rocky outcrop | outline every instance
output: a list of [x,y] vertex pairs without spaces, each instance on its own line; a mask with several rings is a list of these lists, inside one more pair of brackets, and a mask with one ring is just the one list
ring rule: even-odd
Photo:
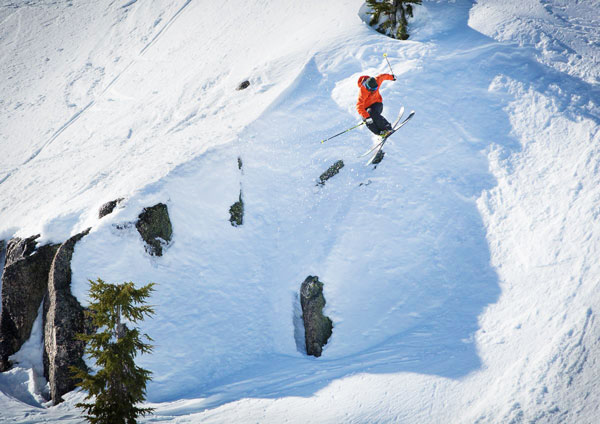
[[12,367],[8,358],[19,350],[25,341],[29,338],[33,324],[37,316],[38,310],[47,291],[49,270],[55,254],[59,246],[50,244],[38,247],[36,240],[40,236],[38,235],[26,239],[14,238],[7,243],[4,271],[2,275],[2,312],[0,316],[0,373]]
[[86,332],[86,321],[82,307],[70,292],[71,276],[71,260],[75,243],[88,233],[89,229],[60,245],[55,244],[36,247],[38,235],[25,239],[16,238],[9,241],[6,250],[6,258],[2,280],[2,313],[0,317],[0,371],[7,371],[12,365],[8,358],[19,350],[29,337],[40,306],[43,301],[44,351],[44,373],[49,382],[51,397],[54,403],[61,402],[63,394],[75,389],[69,366],[83,366],[84,344],[76,339],[75,334]]
[[139,216],[135,226],[146,244],[146,250],[150,255],[157,256],[162,256],[163,252],[163,246],[167,245],[171,240],[172,236],[172,225],[169,216],[167,205],[159,203],[151,207],[145,208]]
[[244,203],[242,197],[242,192],[240,189],[239,200],[232,205],[229,210],[230,216],[230,222],[232,226],[241,226],[243,223],[244,207]]
[[[43,301],[43,325],[44,329],[43,344],[44,373],[49,382],[51,399],[55,404],[62,401],[62,396],[75,388],[75,382],[72,378],[70,367],[85,367],[83,359],[85,344],[75,338],[78,333],[88,333],[92,330],[90,321],[85,316],[83,308],[71,292],[71,261],[76,243],[90,231],[90,228],[59,245],[36,246],[39,235],[24,239],[15,238],[9,241],[5,250],[5,263],[2,275],[2,309],[0,317],[0,372],[7,371],[12,365],[8,358],[17,352],[30,337],[33,324]],[[147,244],[147,250],[154,255],[162,255],[163,245],[169,242],[172,236],[172,228],[166,205],[160,203],[152,207],[144,209],[136,223],[136,227]],[[108,203],[101,209],[100,214],[109,213],[117,206],[121,199]],[[4,244],[0,241],[0,264]]]
[[61,396],[75,388],[75,382],[72,378],[70,366],[84,367],[83,355],[86,343],[76,339],[76,334],[87,332],[84,309],[71,293],[71,261],[75,244],[83,237],[89,233],[90,229],[84,232],[72,237],[59,247],[50,267],[48,282],[48,293],[44,303],[44,373],[49,382],[51,399],[55,405],[63,400]]
[[308,276],[301,286],[300,297],[302,315],[305,331],[305,341],[307,354],[317,357],[321,356],[323,347],[327,342],[331,335],[333,326],[332,321],[327,317],[323,315],[323,309],[326,303],[323,294],[323,283],[319,281],[317,276]]
[[339,173],[340,170],[344,167],[344,163],[342,160],[338,160],[338,161],[328,168],[329,169],[322,174],[321,174],[319,178],[320,182],[316,185],[321,185],[321,186],[325,184],[325,182],[334,176]]
[[99,210],[99,216],[98,214],[99,219],[103,218],[104,216],[108,215],[113,212],[117,205],[121,203],[124,199],[125,198],[118,198],[118,199],[111,201],[108,202],[102,205]]

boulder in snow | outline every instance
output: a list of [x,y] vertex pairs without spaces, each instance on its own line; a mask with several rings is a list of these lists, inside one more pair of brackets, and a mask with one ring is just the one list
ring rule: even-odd
[[375,155],[377,156],[373,159],[372,164],[376,165],[380,163],[383,159],[385,154],[386,153],[381,150]]
[[135,226],[146,244],[146,250],[150,255],[157,256],[162,256],[163,250],[163,246],[169,243],[172,237],[172,225],[169,216],[167,205],[159,203],[151,207],[145,208],[139,216]]
[[301,286],[300,297],[305,333],[305,338],[307,354],[317,357],[321,356],[322,348],[327,342],[332,333],[333,326],[331,319],[323,315],[323,309],[326,303],[323,294],[323,283],[319,281],[317,276],[308,276]]
[[250,82],[248,80],[244,80],[246,81],[241,82],[236,89],[238,91],[246,89],[248,86],[249,88]]
[[103,218],[104,216],[108,215],[113,212],[116,206],[124,200],[124,198],[118,198],[118,199],[111,201],[108,202],[102,205],[99,210],[99,216],[98,214],[99,219]]

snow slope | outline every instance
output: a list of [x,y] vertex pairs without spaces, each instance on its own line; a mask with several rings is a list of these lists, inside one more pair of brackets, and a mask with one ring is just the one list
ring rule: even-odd
[[[148,422],[490,422],[593,422],[599,413],[597,295],[597,233],[599,111],[597,19],[600,2],[526,1],[427,1],[416,13],[411,40],[400,43],[373,32],[359,18],[362,1],[346,0],[273,3],[266,1],[187,2],[3,3],[0,9],[0,61],[4,73],[0,141],[0,236],[42,234],[43,240],[61,241],[91,225],[93,231],[77,244],[73,261],[74,294],[85,304],[88,278],[157,283],[156,318],[143,324],[156,343],[155,353],[139,361],[155,373],[147,395],[158,411]],[[374,171],[357,158],[372,142],[365,128],[320,145],[318,141],[354,124],[357,76],[388,71],[382,53],[387,53],[399,81],[383,84],[384,114],[391,118],[402,105],[418,113],[386,146],[386,158]],[[35,332],[18,368],[0,375],[0,418],[20,422],[81,422],[74,405],[82,393],[73,393],[58,407],[43,407],[36,382]],[[297,293],[307,275],[318,275],[325,284],[326,313],[334,322],[333,335],[319,359],[303,355]],[[135,228],[117,229],[116,225],[133,221],[142,209],[159,201],[168,203],[175,239],[162,258],[148,258]],[[230,226],[228,210],[243,190],[246,222],[238,228]],[[316,187],[317,176],[340,158],[346,167],[323,187]],[[96,215],[100,204],[118,197],[128,198],[116,212],[99,221]],[[234,91],[244,78],[252,83],[246,91]]]

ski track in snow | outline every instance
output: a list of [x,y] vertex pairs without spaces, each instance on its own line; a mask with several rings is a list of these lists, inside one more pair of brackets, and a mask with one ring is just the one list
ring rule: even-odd
[[[553,219],[552,205],[539,212],[536,189],[549,196],[560,190],[534,174],[560,175],[555,159],[553,129],[558,126],[570,146],[591,121],[588,141],[599,140],[599,86],[537,60],[533,48],[495,41],[470,27],[471,1],[425,3],[437,33],[399,44],[362,27],[355,35],[342,34],[326,47],[312,51],[295,77],[261,115],[238,131],[232,141],[173,167],[167,175],[139,189],[118,212],[95,224],[93,232],[79,243],[73,261],[75,295],[85,303],[85,279],[100,273],[105,280],[158,281],[156,302],[161,318],[144,323],[144,328],[157,342],[155,354],[139,360],[156,373],[148,394],[158,411],[146,422],[281,422],[287,419],[317,423],[313,410],[323,410],[318,422],[566,422],[578,417],[577,397],[590,389],[599,341],[594,306],[582,308],[577,292],[592,289],[581,280],[594,277],[584,270],[575,288],[551,274],[577,261],[571,249],[569,220],[584,214],[578,204],[595,180],[581,182],[570,195],[562,224],[539,230],[538,223]],[[355,131],[319,147],[318,139],[353,121],[357,75],[388,71],[381,53],[387,52],[399,81],[382,85],[386,116],[393,116],[401,105],[418,111],[413,120],[386,143],[386,156],[376,171],[355,157],[367,147],[368,131]],[[325,282],[326,311],[334,323],[333,335],[320,359],[306,357],[294,337],[299,285],[309,273]],[[175,240],[163,258],[148,259],[134,229],[119,231],[113,225],[134,220],[141,208],[158,201],[167,202],[174,224]],[[81,400],[81,393],[68,394],[66,403],[47,410],[15,404],[3,388],[0,401],[11,405],[14,422],[61,419],[66,422],[80,422],[71,405]],[[206,87],[219,86],[221,80],[206,78],[204,87],[180,94],[176,104],[185,106],[178,118],[167,121],[165,136],[183,132],[208,116],[185,99],[206,95]],[[243,227],[230,227],[227,212],[242,187],[246,213]],[[31,161],[96,103],[94,99],[53,134],[24,164]],[[341,157],[346,166],[322,187],[314,187],[319,174]],[[191,2],[187,0],[140,51],[141,57]],[[100,98],[130,68],[132,61],[101,91]],[[540,327],[551,341],[532,347],[527,340],[540,340]],[[594,248],[581,261],[582,269],[590,270]],[[103,173],[87,184],[92,187],[107,181]],[[12,396],[34,405],[27,391]],[[61,217],[67,229],[80,215]],[[531,280],[553,282],[545,289],[532,285]],[[215,104],[216,113],[231,105],[224,101]],[[562,239],[557,251],[544,251]],[[597,158],[591,146],[587,161]],[[237,157],[243,160],[243,173],[237,167]],[[539,168],[527,162],[538,159]]]
[[[11,175],[21,167],[26,165],[35,159],[49,146],[67,129],[81,117],[86,111],[94,106],[97,100],[103,98],[116,82],[120,79],[122,75],[126,74],[130,67],[145,54],[147,50],[159,40],[162,35],[172,24],[193,0],[186,0],[184,3],[153,37],[140,51],[137,58],[132,59],[124,69],[120,72],[103,88],[98,97],[90,102],[77,112],[62,125],[27,159],[18,167],[11,169],[0,181],[0,185],[6,181]],[[134,4],[137,0],[125,4],[122,8],[126,8]]]

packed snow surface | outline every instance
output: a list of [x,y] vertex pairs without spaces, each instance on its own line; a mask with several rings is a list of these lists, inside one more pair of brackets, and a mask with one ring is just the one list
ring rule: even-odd
[[[600,1],[534,0],[425,1],[416,7],[409,40],[400,42],[378,34],[364,23],[365,8],[362,0],[300,1],[219,1],[171,0],[71,2],[2,0],[0,4],[0,240],[41,234],[40,242],[60,242],[90,226],[93,230],[75,246],[72,291],[85,306],[89,279],[158,283],[151,301],[158,314],[141,326],[155,341],[154,354],[139,356],[139,364],[154,373],[147,399],[157,412],[147,422],[484,423],[594,423],[600,415],[600,331],[597,320],[600,241],[600,103]],[[41,319],[37,321],[29,342],[12,358],[19,365],[0,376],[0,422],[83,422],[75,405],[84,395],[76,390],[57,407],[46,404],[41,359]],[[391,120],[402,106],[417,115],[385,144],[385,159],[375,168],[359,157],[375,140],[364,126],[322,144],[318,141],[356,124],[357,77],[389,72],[386,53],[398,81],[383,83],[384,113]],[[298,292],[303,279],[316,274],[324,282],[325,312],[334,322],[333,334],[319,359],[305,356]],[[162,257],[149,257],[133,224],[143,207],[167,203],[175,232]],[[244,224],[235,228],[229,221],[229,208],[241,195],[245,206]],[[318,176],[340,158],[346,166],[323,186],[317,186]],[[105,201],[126,198],[111,215],[98,220],[98,209]],[[244,79],[251,83],[246,90],[235,90]]]

